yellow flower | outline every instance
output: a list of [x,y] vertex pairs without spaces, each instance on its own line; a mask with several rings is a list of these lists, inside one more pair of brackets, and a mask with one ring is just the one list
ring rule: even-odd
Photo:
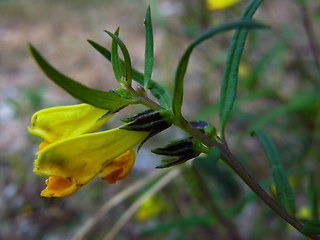
[[238,73],[239,77],[243,78],[247,78],[250,75],[251,71],[250,65],[247,62],[241,61],[239,67],[239,71]]
[[207,0],[207,5],[208,9],[213,10],[217,10],[224,9],[230,7],[235,4],[239,2],[241,0]]
[[87,104],[79,104],[79,105],[56,107],[41,110],[34,114],[31,120],[31,125],[28,129],[30,133],[42,137],[44,140],[39,146],[38,156],[34,163],[34,172],[42,176],[49,177],[46,181],[47,187],[41,192],[41,196],[51,197],[49,196],[61,197],[69,195],[75,192],[82,186],[89,182],[97,175],[104,179],[109,183],[113,183],[125,177],[133,166],[135,159],[135,155],[132,147],[141,142],[148,136],[149,132],[143,131],[130,131],[117,128],[101,132],[89,133],[97,129],[109,119],[112,115],[103,109],[99,109]]
[[298,211],[296,215],[296,218],[301,220],[305,220],[312,219],[312,216],[310,208],[307,206],[302,206]]
[[[297,177],[293,176],[289,176],[288,179],[288,181],[290,185],[293,189],[296,189],[298,185],[299,181],[299,179]],[[275,197],[276,195],[277,197],[277,193],[275,183],[272,183],[270,187],[271,191]]]
[[145,199],[140,207],[136,213],[135,216],[138,220],[143,221],[156,216],[168,209],[168,207],[164,201],[164,200],[156,196],[152,196]]
[[[311,212],[310,207],[306,206],[301,206],[298,210],[295,216],[297,219],[304,222],[309,220],[312,219],[312,215]],[[293,226],[288,223],[287,224],[288,228],[294,230],[296,230]]]

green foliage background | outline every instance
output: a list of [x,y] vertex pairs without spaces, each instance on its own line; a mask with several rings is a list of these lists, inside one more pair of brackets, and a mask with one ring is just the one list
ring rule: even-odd
[[[160,147],[181,134],[178,130],[167,131],[148,142],[139,152],[137,162],[129,178],[114,185],[108,185],[98,178],[70,197],[53,199],[41,198],[39,194],[44,185],[43,179],[32,173],[32,164],[39,140],[27,134],[26,127],[34,110],[52,106],[78,102],[46,79],[29,54],[26,43],[31,42],[60,70],[75,79],[91,87],[103,90],[120,87],[114,78],[111,65],[85,41],[90,38],[111,48],[111,39],[106,37],[104,29],[114,32],[117,26],[121,26],[121,38],[129,49],[133,66],[143,72],[144,60],[144,31],[143,20],[147,4],[143,1],[113,0],[108,2],[99,0],[45,1],[0,0],[0,79],[0,239],[70,239],[80,230],[84,222],[94,214],[107,201],[121,190],[150,172],[159,164],[159,158],[149,152],[150,148]],[[293,176],[297,210],[306,205],[317,219],[317,196],[319,189],[319,166],[320,152],[319,78],[303,23],[301,9],[296,1],[264,1],[254,18],[268,24],[271,30],[250,32],[240,65],[237,99],[226,129],[226,134],[230,147],[250,173],[268,190],[272,182],[272,175],[267,158],[257,138],[250,135],[251,129],[262,128],[273,139],[288,175]],[[226,233],[215,217],[209,214],[194,173],[188,167],[157,195],[153,208],[160,206],[160,210],[143,221],[133,217],[116,239],[129,239],[133,237],[140,239],[223,239]],[[154,72],[152,78],[167,87],[172,95],[175,68],[181,55],[190,42],[207,27],[238,19],[248,0],[225,10],[212,12],[206,9],[203,1],[151,1],[154,37]],[[222,215],[231,219],[244,239],[305,239],[302,235],[291,229],[259,200],[223,165],[219,165],[214,175],[204,175],[203,180],[210,191],[212,201]],[[233,35],[229,32],[207,41],[193,51],[185,80],[183,111],[187,119],[208,120],[215,126],[219,125],[218,116],[220,89],[227,51]],[[116,207],[99,221],[90,232],[89,239],[101,239],[137,197],[143,193],[144,189]],[[319,33],[320,5],[317,0],[306,1],[316,40],[320,38]],[[116,119],[106,125],[110,127],[120,125]],[[140,108],[130,107],[132,111]]]

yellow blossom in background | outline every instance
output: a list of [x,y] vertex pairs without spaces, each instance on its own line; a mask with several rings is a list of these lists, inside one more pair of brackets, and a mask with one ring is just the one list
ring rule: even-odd
[[161,212],[165,211],[166,207],[166,206],[165,202],[158,197],[154,196],[152,196],[145,199],[142,204],[138,210],[135,215],[136,219],[143,221],[156,216],[160,214]]
[[28,129],[30,133],[39,136],[44,140],[39,146],[38,156],[34,163],[34,172],[42,176],[49,177],[46,181],[47,187],[41,192],[41,196],[49,197],[51,196],[60,197],[67,196],[75,192],[81,187],[89,182],[97,175],[104,179],[109,183],[113,183],[125,177],[133,166],[135,159],[135,155],[132,147],[140,143],[148,136],[149,132],[143,131],[130,131],[117,128],[100,132],[90,133],[98,128],[108,120],[112,115],[107,110],[96,108],[87,104],[79,104],[79,105],[56,107],[40,110],[32,116],[31,125]]
[[296,218],[299,219],[305,220],[312,219],[312,215],[309,207],[307,206],[302,206],[298,211],[296,214]]
[[[297,212],[295,217],[299,220],[305,221],[310,220],[312,219],[312,215],[309,207],[307,206],[303,206],[299,208]],[[291,225],[287,223],[288,228],[295,231],[296,229]]]
[[251,71],[251,69],[250,65],[246,62],[245,61],[241,61],[239,65],[238,75],[240,78],[244,78],[248,77]]
[[239,2],[241,0],[207,0],[207,5],[208,9],[213,10],[218,10],[227,8],[232,6]]
[[[289,176],[288,179],[288,181],[290,185],[293,188],[291,189],[296,189],[298,185],[299,181],[299,178],[298,178],[294,176]],[[274,196],[277,196],[276,187],[274,183],[272,183],[270,187],[270,189]]]

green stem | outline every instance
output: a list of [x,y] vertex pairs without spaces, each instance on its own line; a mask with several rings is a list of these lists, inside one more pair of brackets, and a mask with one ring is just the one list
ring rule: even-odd
[[145,95],[140,94],[136,91],[133,89],[131,85],[127,86],[126,85],[126,89],[134,96],[140,99],[140,103],[146,106],[151,109],[155,110],[159,109],[163,109],[164,108],[150,99]]
[[[272,197],[265,191],[262,188],[240,163],[236,158],[230,151],[226,143],[222,144],[215,141],[193,127],[189,122],[176,119],[177,120],[173,123],[209,148],[216,146],[220,151],[222,160],[230,167],[231,167],[238,176],[256,193],[258,197],[262,199],[272,210],[287,222],[295,228],[300,232],[303,226],[298,220],[286,212]],[[149,107],[152,109],[162,109],[162,107],[145,96],[141,95],[131,88],[127,89],[130,91],[141,99],[141,104]],[[315,235],[305,235],[315,240],[320,240],[320,237]]]
[[[220,144],[209,138],[189,124],[190,125],[182,127],[182,129],[189,133],[192,136],[197,139],[208,147],[212,147],[215,146],[219,148],[221,155],[223,161],[232,168],[237,175],[266,203],[272,210],[287,222],[299,231],[301,231],[303,225],[295,218],[287,213],[284,209],[280,207],[276,201],[267,194],[251,175],[247,171],[240,163],[230,151],[226,144]],[[312,239],[320,240],[320,237],[315,235],[306,235]]]

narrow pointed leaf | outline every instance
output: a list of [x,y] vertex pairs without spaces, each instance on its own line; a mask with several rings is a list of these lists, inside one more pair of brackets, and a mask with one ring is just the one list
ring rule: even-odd
[[204,173],[212,177],[216,177],[218,172],[219,172],[217,165],[217,163],[220,157],[220,152],[218,148],[217,147],[214,147],[210,148],[207,155],[198,157],[193,160],[192,164],[199,172]]
[[269,123],[277,117],[288,113],[300,110],[304,110],[317,111],[318,108],[317,101],[319,99],[318,92],[313,90],[305,92],[300,92],[298,93],[293,95],[291,100],[286,104],[281,106],[275,107],[261,116],[257,116],[256,118],[252,119],[252,123],[250,125],[250,129],[253,129],[258,128],[268,123]]
[[301,230],[302,233],[307,234],[320,234],[320,220],[310,220],[306,222]]
[[295,212],[295,202],[294,193],[292,188],[289,183],[285,170],[282,165],[279,154],[273,142],[269,136],[265,132],[261,130],[256,130],[252,133],[257,136],[261,143],[267,155],[272,172],[276,188],[276,191],[279,202],[284,209],[289,213],[294,216]]
[[[170,109],[171,107],[171,98],[166,88],[163,87],[163,86],[151,79],[150,78],[149,85],[149,89],[154,97],[156,97],[159,101],[160,105],[166,109]],[[91,40],[88,40],[89,44],[92,46],[101,54],[108,60],[111,61],[111,52],[104,47],[97,43]],[[132,75],[133,79],[141,85],[144,85],[144,74],[137,70],[133,68],[132,69]],[[123,60],[120,60],[120,65],[124,67],[124,63]]]
[[48,63],[38,51],[30,44],[29,48],[33,57],[46,76],[59,86],[68,92],[72,96],[84,102],[96,107],[106,109],[113,111],[116,111],[126,106],[131,103],[133,103],[133,99],[126,99],[121,97],[114,93],[102,91],[86,87],[86,86],[68,77],[61,73]]
[[[89,39],[87,40],[89,44],[93,47],[102,55],[108,60],[111,62],[111,52],[101,45],[96,42],[92,40]],[[123,60],[120,60],[121,64],[124,64]]]
[[[251,101],[257,99],[261,97],[269,97],[269,96],[273,97],[278,95],[274,89],[266,88],[261,88],[263,89],[258,89],[250,91],[250,92],[245,95],[239,97],[235,103],[235,107],[240,106],[248,101]],[[218,112],[219,108],[219,100],[208,107],[204,109],[197,115],[197,119],[206,119],[210,117],[213,113]]]
[[[111,61],[115,77],[118,82],[121,83],[121,79],[122,75],[121,73],[120,62],[118,52],[118,45],[115,39],[112,39],[111,56]],[[118,27],[115,32],[115,35],[118,36],[119,32],[119,27]]]
[[219,160],[220,156],[220,152],[218,148],[217,147],[214,147],[210,148],[208,153],[205,157],[201,156],[193,160],[193,166],[194,166],[200,171],[205,173],[209,175],[213,175],[218,171],[217,168],[217,161]]
[[119,37],[112,33],[106,30],[105,31],[112,39],[116,41],[120,48],[122,52],[124,59],[124,66],[125,68],[124,75],[126,82],[126,83],[129,87],[131,85],[132,77],[132,70],[130,56],[128,51],[125,45]]
[[144,87],[146,91],[149,87],[149,82],[151,78],[153,68],[154,58],[154,53],[153,34],[151,16],[150,5],[147,9],[145,17],[145,57],[144,76]]
[[[236,95],[237,88],[238,74],[239,65],[245,42],[248,30],[248,27],[244,27],[242,28],[238,28],[233,35],[231,44],[229,48],[228,54],[225,66],[221,88],[220,105],[219,117],[220,119],[220,132],[223,139],[225,135],[225,126],[230,114],[233,107]],[[263,0],[252,0],[247,6],[243,12],[240,19],[243,20],[250,20],[257,9]]]
[[220,152],[218,148],[217,147],[214,147],[210,148],[207,155],[198,157],[193,160],[192,165],[202,174],[209,176],[208,180],[210,179],[214,181],[217,185],[217,186],[221,191],[222,193],[226,194],[226,196],[236,197],[240,193],[240,189],[239,186],[234,178],[230,173],[219,167],[218,162],[218,161],[220,157]]
[[206,40],[222,32],[228,31],[237,28],[241,27],[252,28],[264,28],[265,26],[261,24],[255,22],[249,21],[236,21],[232,22],[226,23],[209,29],[201,34],[195,39],[191,43],[187,48],[182,56],[180,60],[176,71],[175,80],[174,91],[172,105],[174,114],[180,119],[183,119],[181,112],[182,105],[183,101],[183,95],[184,77],[186,73],[189,59],[194,48],[201,43]]
[[[275,43],[259,58],[252,67],[248,76],[243,79],[242,80],[241,84],[244,86],[249,87],[255,86],[256,83],[259,78],[258,77],[268,73],[265,73],[268,68],[267,67],[270,63],[271,62],[278,58],[280,58],[285,54],[283,54],[285,50],[286,46],[283,41],[279,41],[278,38]],[[284,66],[278,66],[277,68],[280,69]]]

